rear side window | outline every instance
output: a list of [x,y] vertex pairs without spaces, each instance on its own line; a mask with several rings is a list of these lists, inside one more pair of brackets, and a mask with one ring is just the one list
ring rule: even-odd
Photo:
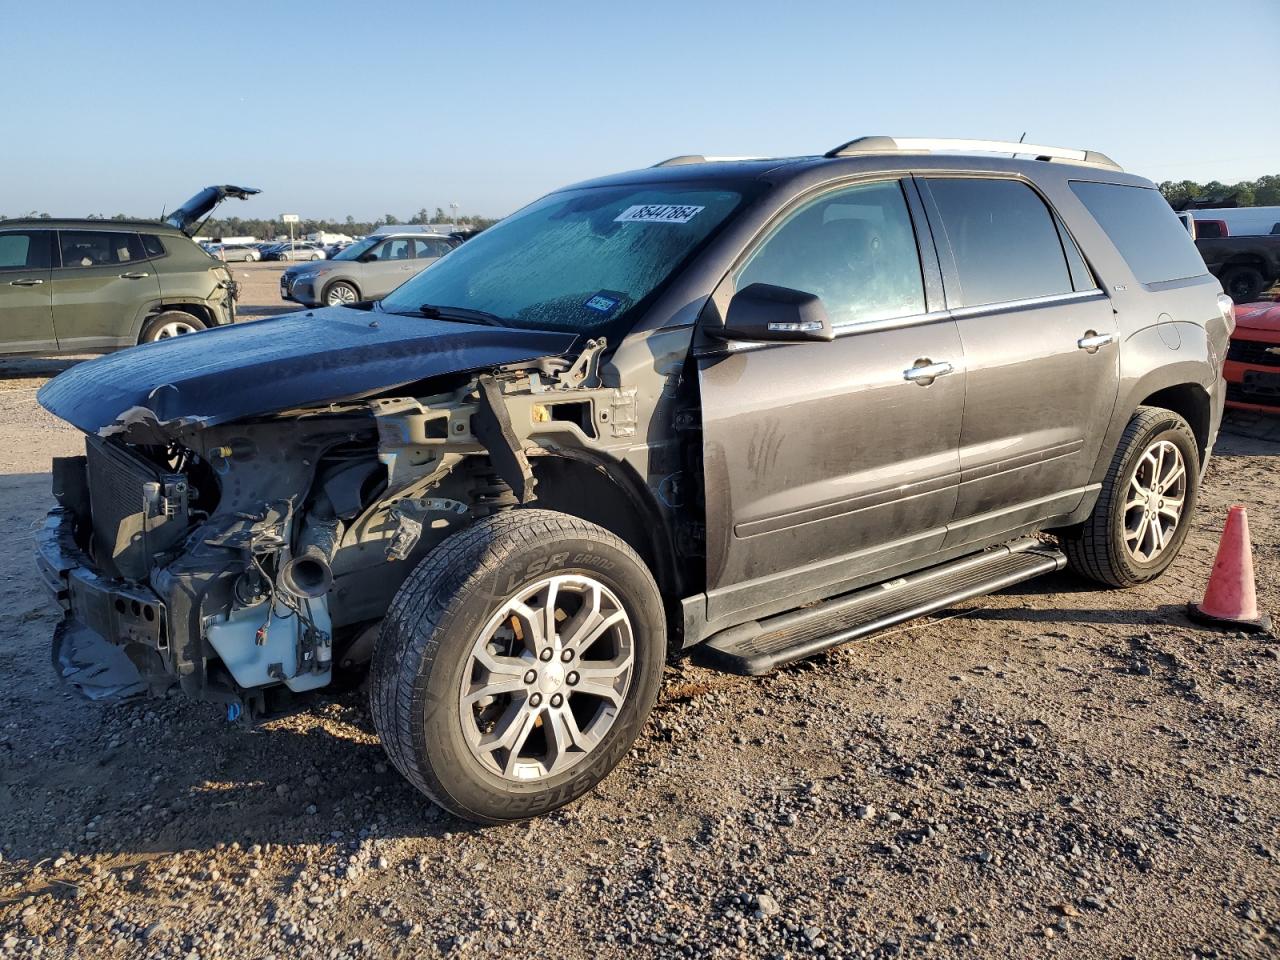
[[1018,181],[994,179],[930,179],[926,182],[940,214],[945,234],[953,255],[961,288],[959,298],[948,296],[949,306],[978,306],[1071,293],[1075,289],[1059,232],[1053,217],[1043,201],[1029,186]]
[[49,231],[35,230],[37,231],[10,231],[0,232],[0,270],[12,270],[49,268]]
[[139,236],[134,233],[100,231],[59,231],[63,268],[89,267],[103,265],[118,265],[147,259]]
[[165,256],[166,251],[159,236],[147,234],[141,234],[141,240],[143,245],[144,251],[148,257],[160,257]]
[[1195,220],[1197,238],[1219,239],[1225,236],[1223,221],[1209,220]]
[[1162,195],[1156,189],[1096,182],[1072,181],[1071,188],[1110,238],[1138,281],[1147,284],[1204,275],[1207,271],[1204,262],[1190,237]]
[[438,258],[450,251],[451,247],[446,241],[437,239],[418,239],[414,241],[415,258]]

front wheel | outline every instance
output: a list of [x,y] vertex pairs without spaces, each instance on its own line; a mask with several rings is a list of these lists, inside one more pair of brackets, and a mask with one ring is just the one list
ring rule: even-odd
[[1174,561],[1187,535],[1197,501],[1200,467],[1197,441],[1187,421],[1176,413],[1158,407],[1141,407],[1129,423],[1118,446],[1092,513],[1082,525],[1058,535],[1072,569],[1085,576],[1112,587],[1130,587],[1156,578]]
[[326,289],[324,299],[326,306],[342,306],[357,303],[360,297],[354,286],[344,281],[335,281]]
[[486,518],[448,537],[426,557],[403,584],[384,620],[371,671],[371,709],[375,726],[393,763],[417,788],[454,814],[479,823],[498,823],[540,815],[587,793],[617,765],[641,730],[655,700],[665,657],[665,615],[660,593],[646,564],[624,541],[596,525],[557,512],[521,509]]

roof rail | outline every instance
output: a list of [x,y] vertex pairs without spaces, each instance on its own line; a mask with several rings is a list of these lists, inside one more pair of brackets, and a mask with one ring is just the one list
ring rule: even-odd
[[1120,166],[1104,154],[1094,151],[1041,145],[1018,142],[974,139],[924,138],[899,138],[880,136],[866,136],[849,141],[825,153],[828,158],[903,152],[983,152],[1033,156],[1039,160],[1067,160],[1121,170]]
[[733,156],[679,155],[653,164],[653,168],[712,162],[730,162],[763,159],[761,157]]

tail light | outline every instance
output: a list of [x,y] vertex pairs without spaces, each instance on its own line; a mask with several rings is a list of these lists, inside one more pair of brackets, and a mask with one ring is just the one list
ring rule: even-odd
[[1219,309],[1226,326],[1227,331],[1229,335],[1233,333],[1236,325],[1235,316],[1235,307],[1234,303],[1230,297],[1224,294],[1220,294],[1217,299]]

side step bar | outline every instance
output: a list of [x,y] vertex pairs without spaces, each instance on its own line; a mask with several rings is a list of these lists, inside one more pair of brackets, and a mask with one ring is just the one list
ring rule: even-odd
[[810,607],[734,627],[717,634],[694,649],[696,657],[707,665],[741,675],[764,675],[781,665],[805,658],[885,628],[945,608],[963,600],[997,591],[1028,579],[1064,568],[1067,559],[1061,552],[1040,541],[1026,538],[945,564],[835,598]]

